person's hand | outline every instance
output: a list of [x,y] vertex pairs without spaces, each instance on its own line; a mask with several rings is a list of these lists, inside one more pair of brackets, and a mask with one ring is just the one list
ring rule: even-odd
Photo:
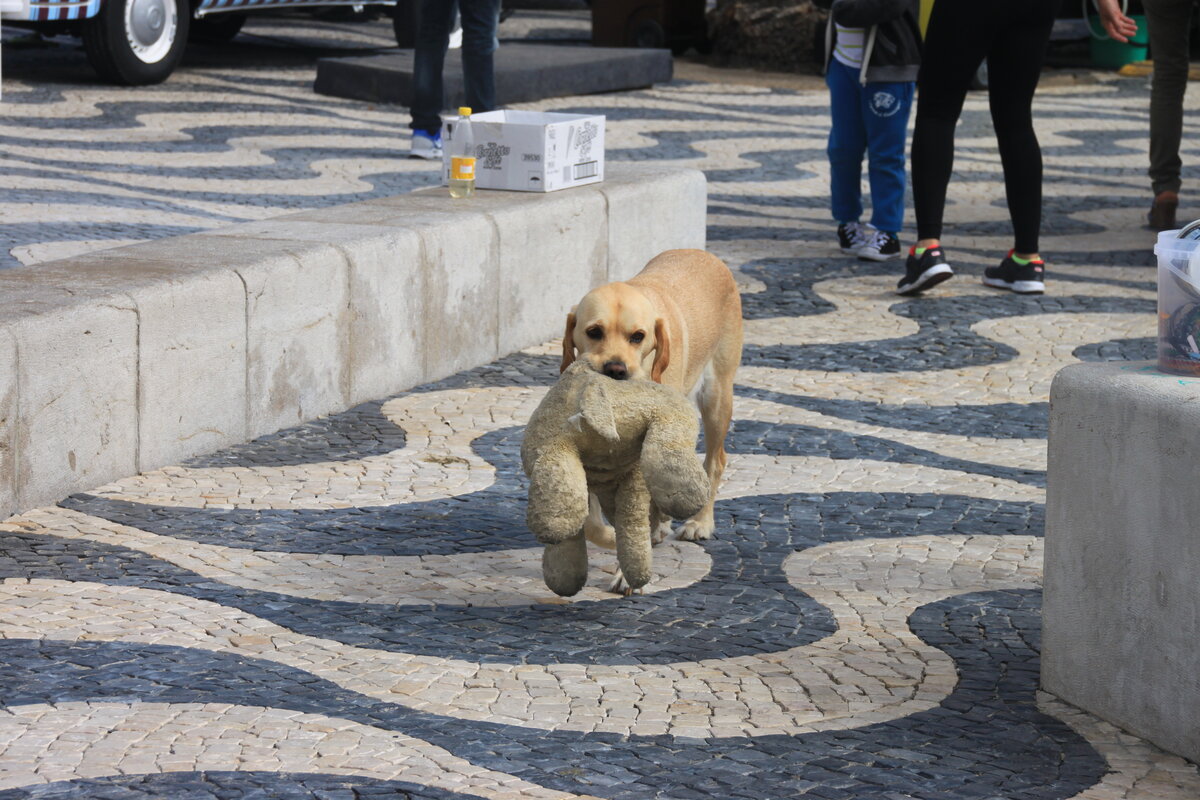
[[1137,23],[1131,18],[1121,12],[1118,0],[1095,0],[1101,19],[1102,25],[1110,37],[1118,42],[1127,43],[1131,37],[1137,33]]

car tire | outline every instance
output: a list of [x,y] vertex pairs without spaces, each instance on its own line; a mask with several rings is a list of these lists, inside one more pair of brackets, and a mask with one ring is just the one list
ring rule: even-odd
[[90,63],[104,79],[124,85],[144,85],[162,82],[171,74],[180,61],[187,39],[190,17],[189,0],[105,0],[98,15],[86,21],[83,27],[83,43]]
[[209,14],[199,19],[191,20],[188,33],[188,41],[193,41],[213,43],[221,43],[230,41],[239,33],[246,21],[246,15],[233,13]]
[[663,27],[656,21],[652,19],[643,19],[633,22],[630,26],[630,31],[627,38],[628,46],[638,48],[664,49],[667,45],[667,38]]

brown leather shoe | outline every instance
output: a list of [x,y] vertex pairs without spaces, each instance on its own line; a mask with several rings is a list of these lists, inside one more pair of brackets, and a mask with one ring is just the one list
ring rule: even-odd
[[1148,227],[1155,231],[1173,230],[1178,227],[1176,223],[1176,212],[1178,204],[1178,194],[1170,191],[1164,191],[1157,194],[1148,215]]

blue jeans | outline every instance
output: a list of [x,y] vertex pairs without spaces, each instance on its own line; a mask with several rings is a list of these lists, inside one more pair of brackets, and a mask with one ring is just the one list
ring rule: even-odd
[[496,104],[493,62],[501,0],[421,0],[419,24],[414,60],[414,95],[412,103],[410,129],[440,131],[441,125],[440,111],[445,107],[443,83],[443,68],[456,11],[460,14],[463,29],[462,54],[465,102],[476,113],[494,109]]
[[840,222],[858,221],[863,211],[861,182],[863,155],[867,153],[869,161],[868,176],[871,196],[872,214],[871,224],[883,231],[897,233],[902,229],[906,181],[905,158],[908,122],[914,95],[915,82],[859,84],[859,71],[831,58],[826,81],[830,91],[832,124],[827,149],[831,171],[831,209],[834,219]]

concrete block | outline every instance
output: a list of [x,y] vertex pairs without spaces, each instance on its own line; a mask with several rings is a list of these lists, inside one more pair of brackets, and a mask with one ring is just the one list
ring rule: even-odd
[[[432,193],[374,200],[336,209],[331,216],[324,209],[285,217],[288,221],[315,222],[322,219],[341,223],[355,217],[373,224],[414,231],[421,239],[420,313],[415,324],[424,326],[423,369],[425,380],[435,380],[498,358],[498,234],[490,219],[481,213],[489,204],[506,202],[497,197],[463,201]],[[511,201],[521,204],[532,203],[532,199],[520,198]],[[511,197],[514,193],[496,193]]]
[[131,299],[114,297],[92,302],[47,302],[39,313],[19,314],[4,322],[17,350],[18,417],[16,424],[15,463],[17,508],[24,509],[52,503],[81,488],[98,485],[137,472],[138,429],[137,412],[137,315]]
[[26,509],[150,468],[154,468],[441,378],[560,334],[564,311],[593,285],[630,276],[663,249],[703,246],[705,187],[700,171],[612,164],[606,183],[555,193],[481,192],[469,201],[450,199],[443,188],[307,212],[200,234],[142,243],[0,274],[0,514]]
[[[669,50],[640,48],[600,48],[537,44],[507,43],[495,53],[495,86],[498,105],[508,105],[554,97],[573,96],[642,88],[671,80],[673,73],[673,61]],[[314,89],[319,94],[407,106],[411,106],[413,90],[413,50],[368,56],[319,59]],[[457,53],[450,53],[445,61],[444,82],[446,108],[452,109],[465,104],[461,59]]]
[[129,299],[137,313],[138,408],[139,434],[137,461],[138,471],[160,467],[245,440],[246,315],[244,286],[234,271],[199,260],[195,263],[158,260],[155,248],[141,246],[100,251],[45,264],[26,272],[48,287],[68,289],[78,298],[80,291]]
[[[425,276],[421,235],[415,230],[388,224],[366,224],[310,219],[321,214],[313,211],[303,220],[283,217],[213,230],[211,234],[327,243],[336,248],[347,262],[349,289],[349,403],[355,404],[394,394],[424,381],[426,326],[421,323]],[[374,211],[376,220],[394,222],[394,211],[383,215],[376,206],[357,211]]]
[[567,312],[590,289],[607,281],[608,265],[608,231],[604,198],[599,192],[577,192],[573,190],[547,194],[534,214],[522,205],[497,206],[486,211],[499,233],[499,352],[503,354],[538,344],[562,334]]
[[233,271],[215,271],[181,278],[165,280],[152,287],[132,291],[139,318],[139,470],[152,469],[245,441],[247,400],[246,385],[246,295],[243,283]]
[[704,174],[698,170],[650,167],[643,164],[607,163],[605,181],[597,186],[607,200],[609,248],[609,281],[626,280],[640,271],[651,258],[666,250],[685,248],[705,249],[706,243],[707,186]]
[[1200,759],[1200,593],[1200,493],[1197,489],[1196,453],[1200,452],[1200,380],[1160,374],[1151,364],[1095,363],[1069,366],[1056,375],[1051,392],[1046,538],[1042,686],[1048,691],[1193,762]]
[[16,455],[16,429],[18,406],[17,370],[18,366],[16,343],[9,330],[0,330],[0,521],[17,512]]
[[228,266],[243,281],[246,299],[246,436],[252,438],[347,408],[349,401],[349,322],[347,265],[339,251],[327,243],[205,233],[154,241],[125,248],[135,258],[151,258],[183,265]]
[[499,253],[496,229],[484,215],[472,215],[419,228],[424,251],[425,279],[423,287],[423,310],[420,324],[426,325],[425,372],[428,380],[436,380],[496,359],[501,355],[498,338]]

